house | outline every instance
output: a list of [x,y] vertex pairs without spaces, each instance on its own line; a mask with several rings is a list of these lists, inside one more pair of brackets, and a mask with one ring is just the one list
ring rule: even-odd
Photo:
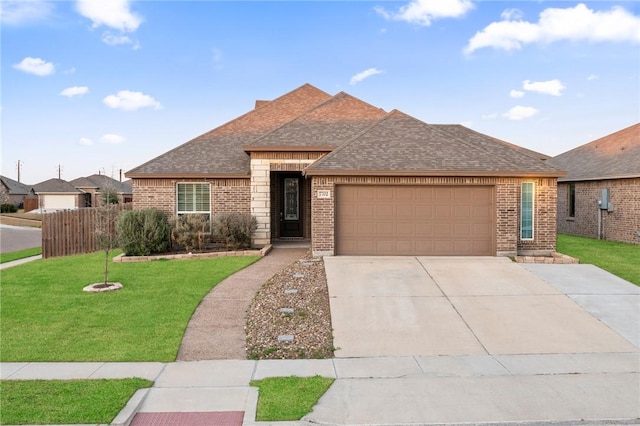
[[108,176],[100,174],[95,174],[90,176],[78,178],[68,182],[84,193],[80,205],[82,207],[96,207],[101,205],[102,201],[102,191],[112,192],[117,195],[118,203],[126,203],[132,201],[132,189],[130,181],[121,182]]
[[556,249],[556,184],[563,172],[541,160],[545,156],[474,131],[460,125],[430,125],[397,110],[388,112],[342,92],[333,96],[310,85],[306,84],[272,101],[257,101],[254,109],[127,172],[126,176],[133,179],[134,209],[157,208],[169,215],[199,213],[211,216],[223,212],[249,212],[257,218],[259,224],[253,239],[254,246],[263,246],[274,241],[296,239],[309,240],[314,255],[482,255],[549,254]]
[[0,198],[1,204],[12,204],[19,208],[23,206],[24,199],[29,193],[29,186],[4,176],[0,176]]
[[548,161],[552,164],[565,170],[569,173],[558,180],[558,232],[575,235],[640,244],[640,123],[631,126],[561,154]]
[[61,179],[53,178],[37,184],[33,186],[31,190],[38,198],[38,203],[39,207],[43,212],[55,210],[75,209],[82,206],[80,202],[82,191],[78,190],[70,183]]

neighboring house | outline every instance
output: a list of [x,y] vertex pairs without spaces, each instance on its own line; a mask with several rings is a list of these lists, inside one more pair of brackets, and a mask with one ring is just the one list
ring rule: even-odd
[[558,188],[558,232],[575,235],[640,244],[640,123],[629,127],[576,148],[555,157],[548,162],[567,171],[567,176],[559,179]]
[[24,198],[29,194],[29,186],[4,176],[0,176],[0,204],[12,204],[20,208],[24,202]]
[[396,110],[387,112],[342,92],[333,96],[307,84],[272,101],[259,101],[253,110],[127,172],[126,176],[133,179],[134,209],[157,208],[170,215],[197,213],[213,215],[223,212],[246,212],[256,216],[259,225],[253,239],[254,246],[263,246],[277,240],[310,239],[313,255],[514,255],[518,253],[549,254],[556,249],[556,182],[564,173],[541,160],[545,156],[476,132],[459,125],[430,125]]
[[48,211],[57,210],[74,209],[80,207],[84,207],[79,203],[83,193],[68,182],[61,179],[54,178],[37,184],[32,187],[32,191],[38,196],[38,201],[39,207],[43,212]]
[[126,203],[132,201],[132,189],[130,181],[121,182],[105,175],[95,174],[90,176],[78,178],[68,182],[85,194],[81,197],[80,207],[97,207],[101,205],[102,201],[102,192],[105,191],[109,192],[112,191],[118,196],[118,203]]

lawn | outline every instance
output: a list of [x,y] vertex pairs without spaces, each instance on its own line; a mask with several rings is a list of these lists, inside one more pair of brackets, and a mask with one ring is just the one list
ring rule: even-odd
[[40,247],[33,248],[0,254],[0,264],[33,256],[40,255],[42,252],[42,248]]
[[251,382],[250,385],[259,388],[259,397],[256,417],[256,421],[281,421],[298,420],[313,410],[312,408],[333,383],[334,379],[317,376],[304,378],[292,376],[290,377],[275,377]]
[[118,291],[99,293],[87,293],[82,291],[83,286],[102,281],[104,253],[99,252],[93,254],[33,261],[26,264],[3,270],[0,286],[0,310],[2,318],[0,325],[0,360],[4,362],[17,361],[152,361],[170,362],[175,360],[187,324],[199,302],[212,288],[226,277],[256,261],[258,257],[235,257],[111,264],[109,281],[121,282],[125,287]]
[[117,415],[137,390],[151,386],[152,382],[142,379],[132,378],[113,380],[79,380],[67,381],[49,380],[45,381],[41,380],[18,381],[6,380],[0,382],[0,404],[2,411],[0,418],[0,424],[76,424],[80,423],[109,424]]
[[640,286],[640,245],[610,241],[599,240],[595,239],[563,234],[559,234],[557,240],[557,251],[579,259],[581,263],[592,264],[597,266],[635,284]]

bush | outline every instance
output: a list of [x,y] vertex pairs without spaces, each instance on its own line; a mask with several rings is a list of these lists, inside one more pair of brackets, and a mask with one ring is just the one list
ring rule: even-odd
[[196,250],[203,250],[205,246],[205,238],[208,231],[208,216],[203,214],[187,214],[180,216],[173,216],[170,222],[171,226],[171,241],[179,246],[189,252]]
[[131,256],[144,256],[156,253],[160,253],[168,251],[170,247],[170,228],[169,223],[164,213],[155,209],[148,209],[144,210],[126,210],[121,212],[118,216],[116,224],[116,228],[119,242],[125,254]]
[[228,249],[233,250],[244,248],[249,248],[251,245],[251,238],[257,227],[257,222],[256,218],[247,213],[226,213],[215,216],[212,225],[212,231],[216,238],[220,239]]
[[1,204],[0,207],[0,212],[3,213],[14,213],[18,211],[18,207],[13,204]]

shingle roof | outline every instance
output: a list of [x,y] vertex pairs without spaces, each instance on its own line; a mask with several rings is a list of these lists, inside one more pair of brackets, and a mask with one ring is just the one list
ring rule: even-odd
[[[345,174],[365,174],[378,173],[404,175],[499,175],[503,176],[528,174],[538,176],[558,176],[564,173],[508,145],[487,136],[455,126],[455,129],[430,125],[401,112],[394,110],[376,124],[370,127],[348,143],[328,154],[307,168],[305,174],[312,175]],[[464,137],[471,134],[472,138]]]
[[30,186],[16,181],[4,176],[0,176],[0,179],[4,184],[7,188],[10,195],[27,195],[30,189]]
[[41,182],[33,186],[33,189],[36,194],[49,193],[65,193],[69,194],[74,193],[74,194],[83,192],[74,187],[72,184],[62,179],[53,178],[48,180]]
[[268,103],[262,103],[255,109],[160,156],[127,172],[127,177],[148,177],[209,175],[248,176],[250,172],[249,162],[250,158],[242,148],[249,145],[260,137],[302,114],[317,105],[331,99],[330,95],[308,84],[306,84]]
[[386,116],[386,112],[343,92],[341,92],[325,102],[306,112],[293,120],[286,123],[262,137],[252,142],[251,146],[245,147],[247,151],[277,147],[290,147],[295,149],[301,147],[331,150],[343,144],[365,129]]
[[117,191],[115,192],[128,194],[132,192],[131,186],[105,175],[95,174],[90,176],[77,178],[69,182],[71,184],[76,188],[93,188],[97,189],[109,187],[113,188]]
[[597,180],[636,177],[640,177],[640,123],[636,124],[563,153],[549,160],[550,164],[567,170],[568,175],[558,181]]

